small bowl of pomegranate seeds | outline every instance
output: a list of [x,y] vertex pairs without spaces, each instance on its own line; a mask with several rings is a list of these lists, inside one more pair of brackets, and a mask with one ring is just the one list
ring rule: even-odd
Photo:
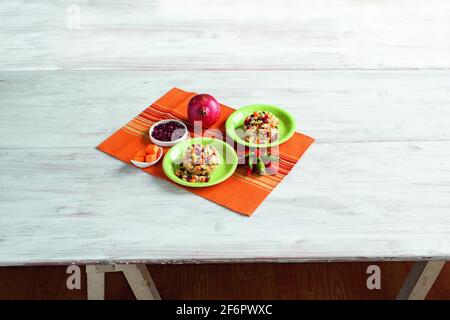
[[186,139],[188,135],[188,131],[186,125],[182,121],[176,120],[161,120],[152,125],[149,131],[150,138],[153,143],[163,147],[170,147]]

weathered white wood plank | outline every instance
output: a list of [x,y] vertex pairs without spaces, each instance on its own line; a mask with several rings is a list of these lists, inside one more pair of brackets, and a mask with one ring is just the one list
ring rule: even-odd
[[[69,69],[86,70],[125,69],[140,70],[283,69],[329,69],[450,68],[450,3],[444,0],[354,1],[343,0],[333,1],[322,0],[280,1],[259,0],[241,1],[176,0],[132,1],[41,1],[37,3],[24,0],[3,1],[0,7],[0,70],[65,70]],[[76,24],[67,11],[72,5],[77,5],[81,12],[80,29],[68,29],[67,24],[73,28]]]
[[0,188],[0,265],[79,262],[104,263],[131,261],[135,262],[264,261],[304,261],[401,259],[431,259],[448,260],[450,256],[450,217],[447,212],[450,205],[450,142],[388,142],[384,143],[315,143],[287,178],[266,200],[251,218],[241,216],[161,180],[150,176],[90,148],[6,149],[0,150],[0,174],[2,181]]
[[450,121],[450,73],[446,71],[264,71],[238,72],[58,72],[0,72],[0,148],[41,147],[94,147],[172,87],[177,86],[186,90],[211,93],[224,103],[236,107],[260,102],[279,105],[292,112],[298,122],[298,129],[322,142],[411,141],[450,140],[450,131],[448,125]]
[[[259,69],[450,69],[450,2],[436,0],[358,2],[350,1],[217,1],[213,7],[208,1],[86,1],[77,3],[81,11],[81,29],[67,29],[67,10],[73,1],[32,3],[20,0],[0,4],[0,204],[0,265],[64,263],[247,261],[301,261],[402,259],[448,260],[450,256],[450,222],[449,218],[450,164],[448,71],[265,71]],[[235,106],[258,102],[278,104],[290,110],[299,121],[299,130],[318,139],[288,178],[267,199],[252,218],[240,216],[99,153],[93,147],[172,86],[195,91],[209,92],[225,103]],[[189,72],[185,70],[245,70],[252,72]],[[113,72],[68,72],[64,70],[106,70]],[[27,72],[31,70],[58,70],[54,72]],[[126,72],[122,70],[149,70],[153,72]]]

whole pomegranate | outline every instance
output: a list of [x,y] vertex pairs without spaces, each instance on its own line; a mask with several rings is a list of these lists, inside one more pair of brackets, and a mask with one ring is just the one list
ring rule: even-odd
[[221,109],[220,105],[214,97],[210,95],[206,94],[200,94],[191,98],[188,105],[188,118],[193,126],[195,121],[201,121],[203,128],[208,128],[216,123],[219,118]]

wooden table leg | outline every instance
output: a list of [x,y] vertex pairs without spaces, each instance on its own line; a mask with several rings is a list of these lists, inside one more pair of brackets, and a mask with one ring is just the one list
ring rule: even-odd
[[87,300],[104,300],[105,296],[105,272],[98,272],[95,265],[86,265],[87,283]]
[[407,277],[401,290],[397,298],[399,300],[423,300],[426,296],[437,278],[445,263],[445,261],[420,261],[415,263],[412,269]]
[[122,265],[116,266],[116,271],[122,271],[124,274],[135,296],[139,300],[161,300],[161,298],[146,265],[144,264],[140,264],[136,265]]
[[88,300],[104,300],[105,292],[105,272],[123,272],[135,296],[139,300],[160,300],[161,298],[150,274],[145,264],[130,264],[126,265],[87,265],[86,268],[87,278]]

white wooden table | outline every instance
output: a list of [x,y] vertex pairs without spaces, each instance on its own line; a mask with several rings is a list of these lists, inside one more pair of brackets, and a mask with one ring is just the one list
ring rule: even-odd
[[[0,2],[0,265],[89,264],[95,273],[122,268],[116,264],[266,261],[275,262],[414,260],[418,262],[401,297],[423,298],[450,252],[450,1],[410,1],[216,1],[214,8],[209,1],[44,1],[40,3],[18,0]],[[283,106],[295,115],[300,131],[317,139],[285,181],[280,184],[250,219],[239,215],[117,161],[96,150],[95,146],[174,85],[192,91],[211,93],[222,102],[235,107],[261,102]]]

